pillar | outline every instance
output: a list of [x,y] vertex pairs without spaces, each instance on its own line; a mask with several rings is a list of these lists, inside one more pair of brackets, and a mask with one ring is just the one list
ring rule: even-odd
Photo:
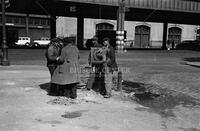
[[78,16],[77,19],[77,46],[79,49],[83,49],[84,35],[84,18],[82,16]]
[[56,16],[51,16],[50,21],[50,35],[51,39],[56,37]]
[[116,37],[116,41],[117,51],[119,52],[123,52],[124,48],[124,28],[125,12],[125,5],[124,0],[121,1],[123,2],[120,2],[120,4],[118,8],[117,15],[117,26]]
[[1,0],[2,10],[2,51],[3,55],[1,61],[1,65],[4,66],[9,66],[10,64],[9,60],[8,59],[8,48],[6,38],[6,27],[5,22],[6,24],[5,13],[5,1],[3,0]]
[[26,14],[26,37],[30,36],[29,35],[29,14]]
[[167,36],[168,24],[169,23],[165,22],[163,24],[163,38],[162,49],[165,50],[167,49],[166,43],[167,41]]

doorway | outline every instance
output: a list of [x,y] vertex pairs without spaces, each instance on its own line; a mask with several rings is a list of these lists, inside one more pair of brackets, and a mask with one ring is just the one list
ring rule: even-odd
[[148,48],[150,45],[150,27],[143,25],[139,25],[141,26],[136,26],[135,29],[135,47],[138,48]]
[[169,27],[168,34],[168,39],[171,43],[175,44],[173,45],[175,46],[181,42],[181,37],[182,29],[178,27],[171,27],[170,29]]

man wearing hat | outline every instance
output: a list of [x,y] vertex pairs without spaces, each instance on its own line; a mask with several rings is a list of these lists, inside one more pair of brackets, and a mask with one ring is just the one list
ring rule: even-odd
[[115,57],[115,52],[114,48],[110,45],[110,40],[109,38],[105,38],[101,41],[103,42],[103,47],[106,54],[106,60],[104,65],[105,71],[105,93],[104,97],[107,98],[111,97],[112,84],[112,80],[114,71],[117,71],[118,69]]
[[[60,58],[61,50],[63,46],[63,44],[61,40],[62,39],[57,38],[53,38],[50,43],[48,48],[45,54],[47,61],[47,66],[49,70],[51,76],[52,78],[53,73],[59,64],[63,63],[64,61]],[[56,95],[57,93],[56,91],[57,85],[56,85],[52,83],[51,84],[51,85],[49,93],[51,95]]]
[[[92,55],[94,54],[91,54],[92,48],[102,48],[103,46],[103,45],[98,43],[98,39],[95,35],[92,39],[93,39],[92,42],[93,43],[92,46],[91,50],[89,54],[88,61],[89,65],[91,65],[93,72],[90,73],[90,78],[88,80],[86,88],[89,90],[92,88],[95,89],[93,90],[98,90],[98,87],[96,86],[101,86],[103,82],[101,81],[103,81],[102,77],[101,73],[102,75],[103,66],[103,62],[102,64],[98,63],[100,64],[96,64],[92,63],[91,56]],[[101,55],[96,54],[96,57],[100,59],[101,59],[102,55],[99,53]],[[96,89],[93,88],[94,86]],[[98,53],[97,51],[96,53]]]
[[92,41],[93,45],[93,47],[102,47],[102,45],[98,43],[98,38],[95,36],[94,36]]
[[61,56],[60,56],[64,61],[63,63],[58,65],[54,72],[52,76],[51,82],[55,84],[59,85],[59,90],[62,95],[64,95],[69,98],[75,99],[77,96],[77,89],[76,85],[80,82],[79,74],[80,68],[79,70],[80,65],[79,64],[79,60],[80,56],[79,55],[79,51],[77,47],[75,45],[74,47],[74,42],[72,38],[65,37],[63,40],[65,46],[64,47],[61,51]]

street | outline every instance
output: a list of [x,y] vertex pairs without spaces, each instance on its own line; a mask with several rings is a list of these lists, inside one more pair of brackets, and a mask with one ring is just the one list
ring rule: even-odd
[[[54,130],[59,131],[65,130],[80,131],[84,130],[119,131],[123,130],[128,131],[132,130],[135,131],[200,131],[200,82],[200,68],[188,65],[187,62],[200,62],[200,52],[182,50],[132,50],[122,54],[117,53],[116,57],[119,68],[122,72],[123,78],[123,93],[114,92],[112,99],[105,99],[95,93],[79,90],[78,100],[81,102],[73,105],[56,104],[55,99],[58,101],[67,101],[63,98],[59,98],[48,96],[45,90],[45,85],[51,80],[46,66],[45,49],[9,49],[9,58],[11,66],[0,67],[0,102],[1,106],[0,111],[0,131],[23,131]],[[89,52],[85,50],[80,52],[81,57],[80,62],[81,66],[86,66]],[[81,101],[87,98],[87,101]],[[85,93],[85,96],[81,96]]]

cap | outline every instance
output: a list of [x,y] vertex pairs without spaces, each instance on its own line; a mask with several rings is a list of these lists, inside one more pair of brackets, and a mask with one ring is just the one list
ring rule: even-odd
[[63,40],[63,42],[68,43],[73,43],[73,39],[69,37],[64,37]]
[[61,40],[58,38],[55,38],[51,39],[51,42],[59,42]]
[[99,39],[95,36],[91,39],[96,40],[97,40]]
[[62,39],[57,37],[52,39],[51,38],[51,42],[57,42],[55,43],[62,41]]
[[111,40],[107,37],[103,39],[102,42],[106,41],[110,41]]

